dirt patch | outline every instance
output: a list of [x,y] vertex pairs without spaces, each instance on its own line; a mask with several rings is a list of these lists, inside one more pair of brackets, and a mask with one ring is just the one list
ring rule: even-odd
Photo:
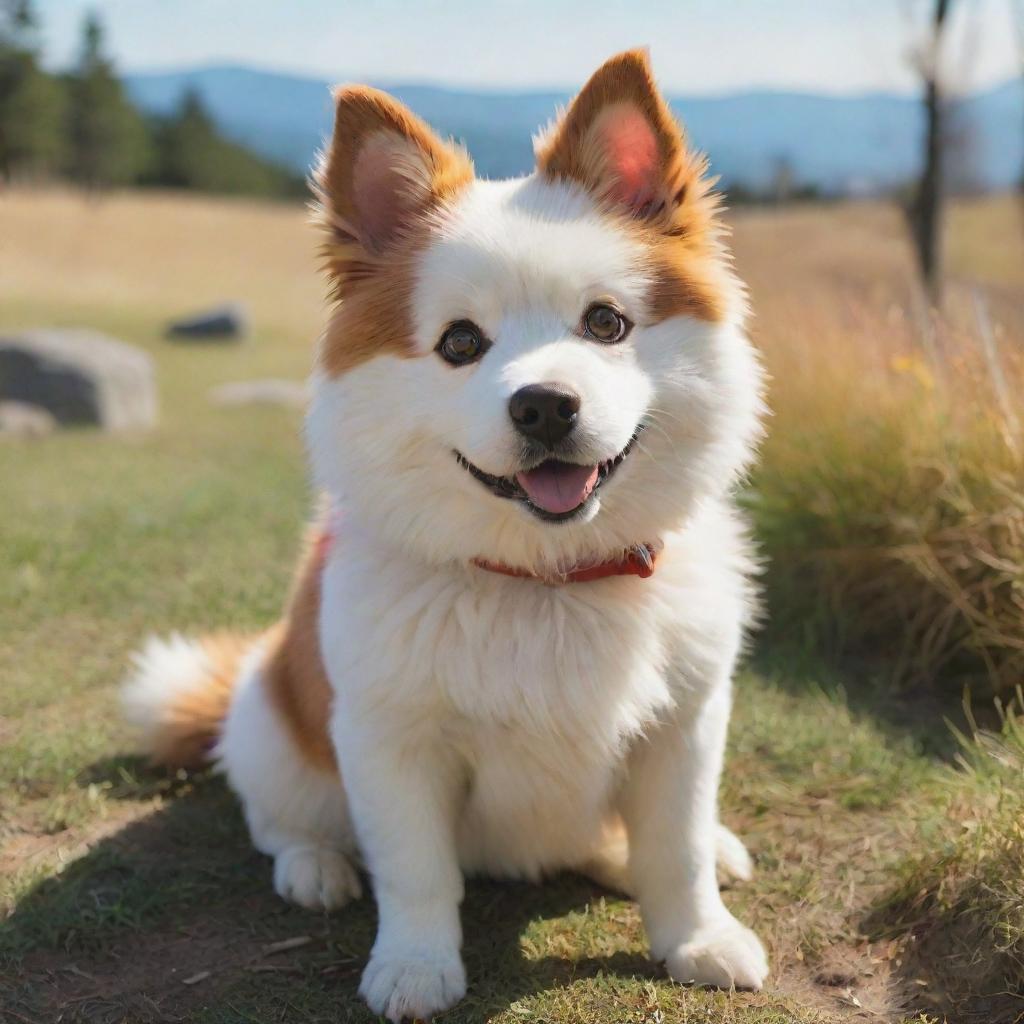
[[11,993],[15,1019],[113,1024],[127,1020],[141,1024],[190,1020],[198,1010],[219,1002],[231,987],[248,976],[271,974],[301,979],[309,973],[336,974],[350,964],[337,964],[323,936],[291,936],[305,941],[290,951],[282,951],[251,933],[242,923],[213,918],[184,930],[136,934],[97,955],[56,956],[43,953],[27,957],[22,965],[22,976],[32,981]]
[[6,837],[0,848],[0,876],[9,877],[21,872],[74,861],[87,854],[91,847],[122,830],[126,825],[143,818],[154,811],[155,805],[135,805],[127,803],[117,803],[106,806],[103,816],[85,823],[50,833],[33,830],[25,823],[32,813],[23,813],[18,820],[7,825]]
[[888,1021],[902,1020],[904,999],[887,950],[870,944],[855,945],[838,943],[829,947],[822,957],[812,964],[798,960],[784,963],[776,977],[775,984],[802,1005],[822,1011],[830,1019],[855,1021],[859,1020]]

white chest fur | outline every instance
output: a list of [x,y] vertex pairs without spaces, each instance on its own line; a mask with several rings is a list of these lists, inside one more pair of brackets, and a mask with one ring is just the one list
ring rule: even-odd
[[339,542],[325,573],[321,640],[340,715],[349,716],[348,727],[383,730],[391,737],[433,735],[449,749],[463,776],[464,801],[458,810],[461,860],[465,869],[529,875],[571,862],[590,847],[613,795],[621,765],[632,744],[662,716],[692,700],[709,677],[708,660],[727,666],[734,652],[737,616],[731,587],[724,591],[720,560],[711,591],[695,539],[670,538],[658,572],[649,580],[629,577],[555,587],[458,566],[441,570],[383,554],[352,531]]

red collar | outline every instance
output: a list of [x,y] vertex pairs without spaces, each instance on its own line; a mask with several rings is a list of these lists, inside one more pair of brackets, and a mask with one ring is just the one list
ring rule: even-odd
[[[648,544],[637,544],[626,551],[622,556],[599,563],[578,567],[559,574],[549,576],[475,557],[471,563],[481,569],[494,573],[516,578],[537,580],[550,585],[588,582],[616,576],[637,576],[644,579],[653,576],[660,546]],[[312,541],[313,547],[313,558],[321,568],[325,563],[338,531],[338,515],[332,514],[314,530]]]
[[538,580],[549,585],[589,582],[611,577],[631,575],[646,579],[654,574],[657,551],[655,545],[637,544],[632,547],[622,556],[599,563],[583,566],[550,576],[477,558],[472,561],[476,567],[491,572],[517,578]]

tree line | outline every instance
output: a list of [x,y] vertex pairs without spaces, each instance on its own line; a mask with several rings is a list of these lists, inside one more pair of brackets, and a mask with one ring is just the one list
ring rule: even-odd
[[0,0],[0,183],[66,180],[90,191],[129,186],[162,186],[222,193],[294,197],[306,194],[302,178],[220,135],[198,93],[186,93],[175,112],[167,116],[145,116],[131,103],[110,59],[104,52],[103,25],[94,13],[85,18],[77,60],[69,72],[50,74],[41,64],[38,22],[32,0]]

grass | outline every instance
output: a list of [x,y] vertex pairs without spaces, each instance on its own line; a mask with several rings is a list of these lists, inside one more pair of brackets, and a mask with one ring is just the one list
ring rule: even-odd
[[[148,349],[158,363],[162,408],[160,427],[143,438],[115,438],[74,431],[41,441],[0,444],[0,479],[13,482],[0,509],[0,1020],[260,1022],[369,1020],[354,994],[375,926],[369,899],[328,918],[290,908],[272,896],[269,863],[251,849],[235,802],[215,777],[157,774],[135,760],[116,713],[115,689],[129,650],[148,629],[252,628],[279,610],[308,502],[296,411],[216,406],[207,395],[217,383],[266,376],[303,377],[323,307],[313,272],[313,237],[296,208],[163,196],[123,196],[90,206],[63,194],[0,196],[0,271],[0,325],[87,323]],[[770,988],[758,996],[676,987],[647,962],[636,907],[571,876],[540,887],[473,882],[464,909],[471,996],[445,1019],[454,1022],[666,1022],[835,1024],[843,1020],[1012,1021],[1002,990],[1022,989],[1019,738],[1012,715],[999,733],[965,743],[961,764],[943,758],[953,741],[937,706],[892,701],[877,663],[856,672],[822,668],[826,641],[841,646],[861,627],[848,622],[877,572],[909,572],[908,594],[921,594],[918,568],[887,557],[845,577],[820,553],[860,545],[873,514],[875,546],[892,547],[894,509],[909,510],[911,537],[927,515],[961,528],[956,485],[907,484],[937,450],[906,423],[948,424],[951,409],[938,403],[906,313],[910,296],[906,253],[896,215],[880,206],[751,213],[735,221],[739,269],[752,283],[757,337],[772,371],[776,423],[752,505],[779,567],[770,581],[778,626],[741,680],[723,794],[725,817],[748,841],[759,863],[756,880],[727,892],[726,900],[766,938],[774,966]],[[160,337],[166,318],[225,296],[245,300],[253,311],[255,337],[239,346],[176,346]],[[976,265],[979,234],[1011,222],[988,205],[955,210],[951,262],[961,276]],[[984,270],[995,320],[1009,331],[1017,280],[999,258]],[[827,595],[827,614],[814,617],[797,589],[805,551],[816,553],[813,596]],[[838,370],[820,388],[821,354]],[[309,940],[282,951],[273,944],[298,936]],[[983,481],[969,478],[974,510]]]
[[934,979],[936,997],[966,1018],[1019,1014],[1021,993],[1024,988],[1024,792],[1019,784],[1024,766],[1024,720],[1020,719],[1021,695],[1019,690],[1015,708],[1002,714],[999,730],[976,731],[969,738],[961,734],[960,772],[949,771],[947,816],[952,826],[942,831],[942,839],[923,853],[910,856],[902,866],[892,892],[880,904],[868,926],[876,934],[903,935],[908,962],[914,972]]
[[[756,220],[737,232],[740,266],[751,279],[758,317],[755,329],[773,379],[771,403],[776,415],[755,484],[754,513],[771,566],[768,578],[776,636],[797,629],[820,650],[844,656],[882,651],[885,672],[896,686],[930,688],[956,699],[966,683],[979,695],[1013,692],[1024,671],[1024,502],[1021,497],[1024,407],[1024,212],[1008,198],[954,208],[950,244],[951,273],[944,309],[935,315],[923,310],[900,216],[897,210],[868,206]],[[786,255],[771,259],[775,245]]]

